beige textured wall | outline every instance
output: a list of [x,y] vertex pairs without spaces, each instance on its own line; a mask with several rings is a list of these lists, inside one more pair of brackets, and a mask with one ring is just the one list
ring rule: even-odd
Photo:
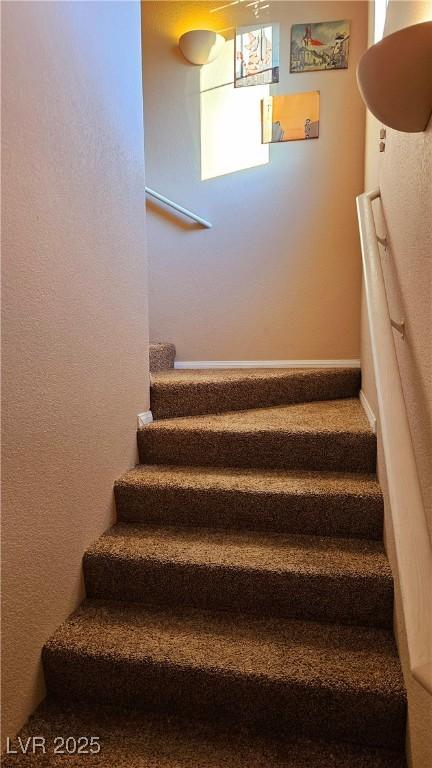
[[[380,126],[371,117],[371,136],[376,133],[367,148],[365,185],[368,190],[379,184],[381,191],[381,204],[377,204],[376,210],[379,235],[388,239],[387,249],[380,247],[391,316],[396,319],[405,318],[407,333],[405,342],[395,333],[396,348],[429,524],[432,533],[432,378],[432,259],[432,122],[424,133],[408,134],[388,129],[385,153],[378,152],[378,134]],[[387,12],[386,33],[390,33],[408,24],[432,18],[432,2],[398,1],[391,0]],[[366,319],[363,314],[362,366],[364,379],[363,386],[372,403],[376,405]]]
[[82,599],[81,560],[85,547],[108,527],[113,517],[112,483],[116,477],[136,462],[136,414],[148,407],[146,287],[140,16],[139,3],[3,2],[3,86],[2,90],[3,148],[3,648],[3,737],[14,734],[44,694],[39,652],[45,640]]
[[[321,90],[321,131],[319,140],[270,146],[270,164],[204,181],[200,181],[200,69],[186,63],[177,49],[178,35],[191,28],[207,27],[224,30],[228,38],[234,25],[254,21],[250,10],[240,6],[214,15],[208,13],[215,3],[191,2],[159,2],[143,2],[144,62],[147,184],[212,221],[214,227],[211,231],[194,230],[159,212],[158,206],[149,206],[148,225],[150,276],[150,338],[175,342],[180,360],[357,358],[359,354],[360,292],[360,264],[355,197],[363,188],[364,156],[364,109],[357,90],[355,76],[356,64],[367,43],[367,4],[362,2],[271,2],[271,20],[281,22],[281,78],[272,93]],[[351,19],[352,34],[349,70],[289,74],[290,27],[293,23],[343,18]]]
[[[387,129],[386,151],[378,152],[379,125],[369,113],[367,119],[370,139],[367,143],[365,185],[368,190],[380,185],[382,200],[375,208],[378,235],[388,238],[388,249],[380,248],[391,317],[405,319],[407,330],[405,342],[395,333],[396,349],[428,523],[432,533],[432,316],[432,123],[423,134],[407,134]],[[385,497],[386,521],[386,547],[393,569],[396,589],[395,628],[408,692],[409,708],[408,753],[410,767],[421,768],[432,765],[432,698],[412,677],[409,670],[405,629],[390,507],[388,497],[386,473],[378,422],[378,473]],[[385,30],[386,35],[405,26],[432,18],[432,2],[405,2],[390,0]],[[362,331],[361,338],[362,386],[374,410],[378,414],[374,375],[364,297],[362,301]]]

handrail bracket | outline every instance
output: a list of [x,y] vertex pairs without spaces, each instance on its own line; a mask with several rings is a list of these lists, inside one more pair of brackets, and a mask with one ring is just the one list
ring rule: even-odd
[[392,327],[398,332],[400,333],[402,340],[405,340],[405,321],[403,320],[402,319],[399,323],[394,320],[390,318],[390,322]]

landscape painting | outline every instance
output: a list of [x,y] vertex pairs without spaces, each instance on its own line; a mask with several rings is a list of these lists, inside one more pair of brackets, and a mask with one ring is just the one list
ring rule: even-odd
[[262,101],[262,143],[274,143],[319,138],[319,112],[320,96],[319,91],[265,97]]
[[235,87],[266,85],[279,82],[279,24],[256,25],[240,27],[236,30],[235,43],[235,68],[234,83]]
[[350,21],[334,21],[293,25],[291,29],[291,44],[290,73],[337,69],[346,69],[348,65],[350,32]]

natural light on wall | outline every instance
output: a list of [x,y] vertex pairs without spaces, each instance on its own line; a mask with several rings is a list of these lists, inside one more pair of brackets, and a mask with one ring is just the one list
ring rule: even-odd
[[206,180],[237,171],[269,163],[269,147],[261,142],[261,100],[269,95],[269,86],[261,86],[234,88],[233,80],[234,60],[234,40],[227,40],[223,51],[215,61],[202,67],[200,76],[201,142],[201,179]]
[[374,43],[378,42],[383,38],[386,17],[387,7],[389,0],[375,0],[374,11],[375,16],[374,19]]

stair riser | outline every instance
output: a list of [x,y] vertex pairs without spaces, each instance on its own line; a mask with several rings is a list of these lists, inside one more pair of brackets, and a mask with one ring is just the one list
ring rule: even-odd
[[343,574],[339,577],[311,576],[297,573],[283,574],[219,567],[208,567],[151,560],[135,561],[88,553],[83,560],[87,595],[93,598],[150,604],[158,606],[177,606],[242,612],[265,616],[288,617],[392,628],[393,597],[392,580],[384,578],[352,577]]
[[151,407],[154,418],[158,419],[235,411],[322,400],[357,397],[360,387],[360,372],[354,369],[349,371],[313,374],[307,377],[267,379],[242,381],[226,381],[222,383],[208,382],[204,383],[188,381],[187,385],[179,386],[174,383],[156,382],[151,391]]
[[277,432],[245,433],[235,433],[158,428],[154,425],[137,431],[140,463],[188,466],[215,466],[269,469],[304,469],[308,470],[371,473],[375,471],[376,459],[376,440],[374,435],[366,433],[361,434],[347,433],[294,434]]
[[336,537],[363,538],[381,540],[383,527],[383,501],[379,495],[367,497],[340,495],[325,496],[308,494],[248,493],[231,490],[200,490],[193,488],[158,486],[151,485],[139,488],[118,482],[115,486],[115,495],[118,518],[123,521],[196,527],[223,528],[231,530],[250,530]]
[[403,697],[387,697],[364,691],[336,690],[312,685],[290,684],[257,678],[223,674],[216,670],[182,668],[162,663],[123,661],[107,658],[81,655],[72,651],[45,648],[43,653],[46,682],[49,692],[59,700],[83,704],[110,705],[176,713],[186,716],[228,722],[231,728],[248,725],[267,734],[275,732],[280,736],[305,735],[309,738],[337,739],[361,743],[365,745],[402,749],[405,724],[405,703]]

